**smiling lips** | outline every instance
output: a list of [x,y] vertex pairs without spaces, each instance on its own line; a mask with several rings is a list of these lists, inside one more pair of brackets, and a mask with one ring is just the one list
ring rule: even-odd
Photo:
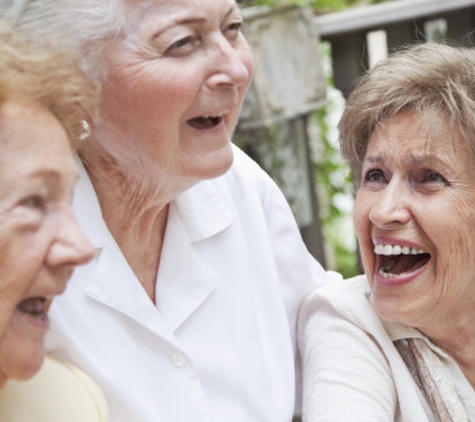
[[219,114],[221,115],[203,117],[205,116],[203,116],[199,117],[188,120],[188,124],[194,128],[197,129],[208,129],[216,126],[220,124],[223,120],[223,114]]
[[374,250],[376,257],[376,272],[384,284],[400,284],[408,282],[415,278],[421,271],[424,266],[428,263],[431,257],[429,253],[423,250],[404,245],[384,244],[376,244]]
[[33,297],[24,300],[17,305],[17,309],[21,312],[30,316],[40,321],[44,322],[48,322],[47,312],[52,301],[42,297]]

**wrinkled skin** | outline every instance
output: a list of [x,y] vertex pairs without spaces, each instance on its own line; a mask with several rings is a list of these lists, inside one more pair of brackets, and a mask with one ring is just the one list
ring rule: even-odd
[[68,139],[62,127],[50,112],[38,104],[10,100],[0,106],[0,330],[0,388],[8,378],[24,379],[32,376],[41,366],[44,356],[43,340],[49,325],[47,312],[53,297],[63,292],[75,265],[85,263],[92,257],[93,248],[80,229],[72,213],[70,202],[73,188],[78,176]]
[[[459,331],[459,340],[463,342],[475,319],[475,208],[475,159],[459,134],[444,128],[441,119],[421,119],[419,115],[406,113],[387,119],[371,136],[368,146],[362,174],[362,182],[357,193],[354,212],[354,221],[360,246],[363,263],[370,282],[375,308],[381,317],[418,328],[449,351],[458,348],[451,341],[458,341],[455,332]],[[382,259],[378,259],[373,251],[375,243],[408,244],[430,254],[430,258],[394,277],[384,278],[379,275]],[[428,122],[441,121],[436,130]],[[403,271],[394,269],[390,272]]]
[[[179,0],[146,2],[126,1],[128,21],[124,37],[108,46],[103,60],[107,75],[102,82],[102,92],[98,118],[94,125],[94,140],[86,146],[94,149],[93,154],[86,154],[86,163],[100,155],[116,171],[124,176],[129,184],[134,182],[134,191],[145,192],[148,197],[160,197],[167,204],[179,193],[199,181],[221,175],[232,164],[231,139],[252,74],[252,56],[247,42],[241,33],[242,15],[234,0]],[[94,167],[89,165],[94,180]],[[220,116],[209,120],[209,116]]]

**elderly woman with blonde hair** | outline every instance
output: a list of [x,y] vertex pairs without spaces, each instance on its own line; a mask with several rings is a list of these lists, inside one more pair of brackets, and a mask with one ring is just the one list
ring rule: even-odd
[[76,140],[83,134],[82,119],[94,109],[97,90],[78,67],[73,57],[34,48],[18,37],[4,24],[0,22],[0,390],[0,420],[9,422],[40,421],[72,421],[82,416],[88,421],[103,421],[107,411],[103,396],[92,380],[77,367],[49,356],[39,374],[30,381],[23,381],[33,376],[42,366],[45,354],[43,341],[49,327],[48,311],[53,299],[64,292],[67,282],[76,266],[88,262],[93,256],[92,245],[79,227],[71,208],[72,193],[78,174],[70,140]]

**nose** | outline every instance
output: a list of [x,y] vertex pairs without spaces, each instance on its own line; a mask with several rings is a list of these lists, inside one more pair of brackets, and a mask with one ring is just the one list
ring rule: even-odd
[[371,206],[369,217],[370,221],[377,227],[383,229],[388,229],[406,224],[411,220],[411,213],[409,207],[410,202],[409,193],[403,182],[393,178],[384,188],[374,193],[376,197]]
[[66,210],[60,213],[61,215],[56,216],[55,234],[47,255],[46,260],[47,265],[51,267],[66,266],[76,266],[86,263],[91,260],[94,254],[94,248],[92,244],[81,229],[71,209],[68,205]]
[[209,87],[234,86],[240,87],[243,86],[247,87],[251,79],[253,67],[253,61],[251,52],[248,44],[241,34],[242,39],[237,40],[232,43],[225,38],[222,34],[219,34],[213,44],[213,50],[209,57],[212,68],[212,74],[208,81]]

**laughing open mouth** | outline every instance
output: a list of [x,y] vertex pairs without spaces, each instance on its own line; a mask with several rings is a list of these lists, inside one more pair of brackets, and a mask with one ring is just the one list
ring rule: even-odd
[[208,129],[214,127],[218,125],[222,122],[223,118],[223,115],[218,115],[216,116],[206,116],[208,117],[203,116],[195,118],[188,120],[188,124],[194,128],[197,129]]
[[405,274],[409,274],[414,272],[423,267],[430,259],[430,254],[423,250],[402,245],[376,244],[373,251],[377,254],[377,264],[378,274],[384,278],[396,277]]
[[43,321],[47,321],[47,312],[51,301],[43,297],[33,297],[24,300],[17,305],[17,309],[21,312],[29,315],[35,318]]

